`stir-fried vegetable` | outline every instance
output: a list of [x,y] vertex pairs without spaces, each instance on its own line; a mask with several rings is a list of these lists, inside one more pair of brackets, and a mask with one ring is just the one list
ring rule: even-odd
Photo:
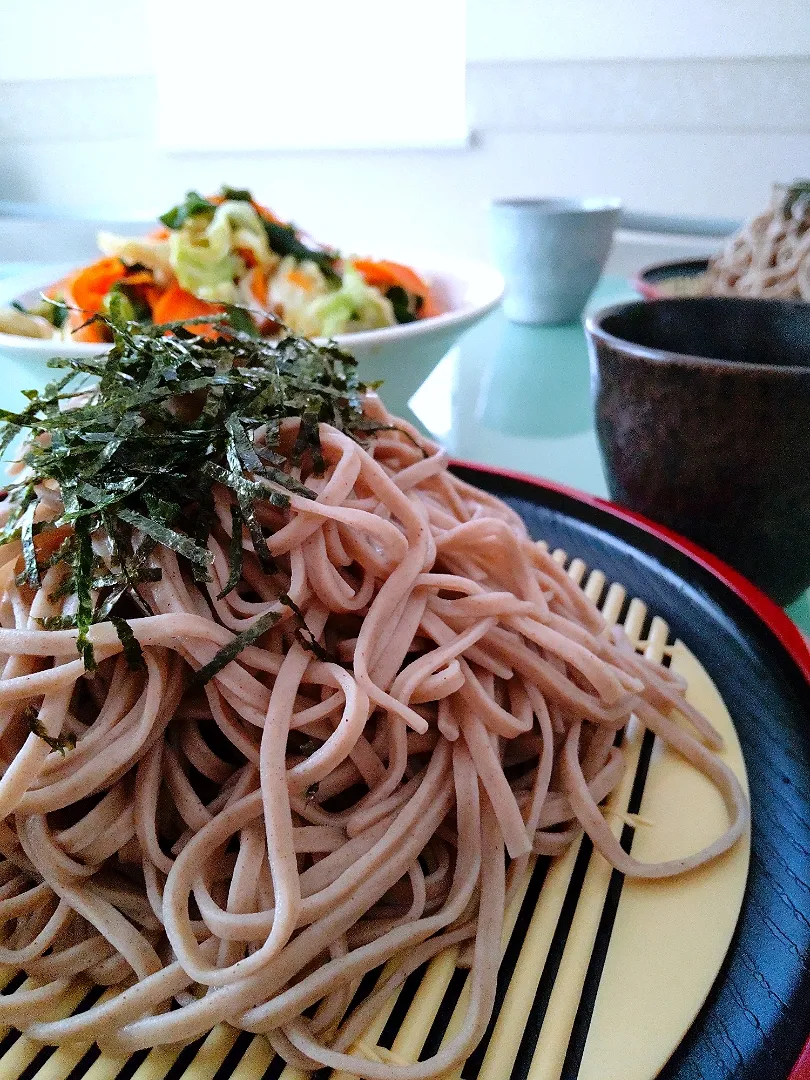
[[428,285],[411,268],[397,263],[346,256],[311,242],[294,225],[284,222],[254,199],[248,190],[223,187],[219,195],[208,198],[194,191],[160,217],[161,227],[143,237],[117,236],[108,232],[99,233],[98,244],[105,257],[74,273],[48,291],[64,300],[63,325],[42,311],[6,319],[15,332],[93,342],[111,341],[109,328],[90,317],[108,311],[114,299],[128,319],[147,325],[220,314],[233,305],[240,311],[241,330],[271,337],[282,323],[294,332],[312,337],[326,337],[409,322],[439,314]]

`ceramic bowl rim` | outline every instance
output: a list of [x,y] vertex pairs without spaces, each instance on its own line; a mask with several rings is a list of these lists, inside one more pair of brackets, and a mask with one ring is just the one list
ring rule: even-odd
[[810,305],[802,301],[786,299],[764,299],[741,297],[693,297],[650,300],[641,299],[610,305],[588,315],[585,321],[585,331],[591,341],[600,342],[635,359],[651,361],[661,365],[678,366],[752,375],[765,373],[784,377],[800,375],[810,379],[810,365],[781,365],[722,359],[645,346],[613,334],[603,328],[602,322],[611,316],[624,314],[633,309],[646,309],[655,304],[703,305],[707,302],[738,305],[751,302],[806,307],[810,312]]
[[491,199],[490,206],[495,213],[506,212],[519,213],[526,209],[540,212],[543,216],[588,215],[620,212],[622,208],[622,200],[617,196],[504,196]]

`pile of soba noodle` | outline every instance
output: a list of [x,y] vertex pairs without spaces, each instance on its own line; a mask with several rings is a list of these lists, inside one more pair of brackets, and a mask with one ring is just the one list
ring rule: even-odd
[[810,301],[810,182],[797,180],[792,186],[775,185],[770,205],[766,210],[745,224],[741,230],[729,239],[721,251],[710,259],[707,272],[702,282],[702,289],[705,295],[792,299]]
[[[62,563],[45,564],[39,589],[25,583],[19,542],[2,548],[0,605],[0,767],[0,963],[25,970],[31,980],[0,999],[0,1018],[46,1044],[92,1040],[115,1054],[195,1039],[221,1021],[266,1036],[279,1054],[299,1068],[333,1067],[376,1080],[415,1080],[440,1074],[469,1055],[483,1034],[493,1006],[506,896],[533,854],[557,855],[585,830],[607,859],[624,874],[656,878],[684,872],[729,849],[746,829],[749,811],[740,784],[715,753],[721,741],[705,719],[685,702],[679,677],[639,656],[529,534],[511,508],[451,475],[445,455],[368,394],[364,412],[380,426],[362,442],[323,422],[319,427],[323,472],[291,463],[300,420],[284,418],[276,440],[289,470],[317,497],[292,494],[287,508],[259,502],[255,511],[276,568],[262,570],[247,527],[233,539],[230,493],[215,485],[211,581],[201,583],[175,551],[158,543],[151,552],[152,575],[137,588],[155,614],[128,618],[145,666],[129,665],[119,625],[98,621],[88,632],[98,667],[90,673],[78,655],[76,629],[42,629],[79,604]],[[632,713],[714,782],[728,809],[729,829],[704,851],[670,862],[643,866],[620,847],[598,806],[619,781],[624,765],[617,738]],[[462,1027],[436,1055],[412,1066],[367,1059],[352,1049],[377,1010],[408,974],[450,945],[471,968],[469,1005]],[[121,991],[64,1020],[41,1019],[79,975]],[[191,678],[237,635],[272,610],[279,620],[201,686]],[[58,520],[64,509],[54,483],[39,484],[36,521]],[[388,965],[365,1002],[348,1009],[364,975]],[[242,548],[239,581],[223,598],[235,545]],[[110,557],[101,532],[92,542],[98,561]]]

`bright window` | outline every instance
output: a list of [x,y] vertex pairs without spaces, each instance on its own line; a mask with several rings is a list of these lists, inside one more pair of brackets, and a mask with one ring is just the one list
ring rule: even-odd
[[158,143],[167,150],[200,150],[351,149],[463,145],[466,137],[464,0],[410,0],[405,4],[365,0],[299,0],[285,3],[256,0],[149,0],[150,39],[176,44],[156,53]]

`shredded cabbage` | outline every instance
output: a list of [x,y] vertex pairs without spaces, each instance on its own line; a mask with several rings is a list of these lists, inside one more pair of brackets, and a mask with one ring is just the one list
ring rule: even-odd
[[286,326],[295,333],[305,334],[301,327],[309,324],[308,310],[314,300],[327,295],[330,291],[330,286],[319,267],[310,260],[300,262],[290,254],[282,259],[277,271],[270,281],[268,296],[269,302],[276,310],[281,312]]
[[180,286],[200,298],[212,302],[235,303],[238,299],[238,290],[235,280],[243,277],[247,269],[244,260],[234,252],[238,249],[250,250],[257,262],[264,267],[275,266],[278,259],[270,250],[261,220],[254,207],[244,201],[225,201],[218,207],[210,220],[198,215],[190,217],[180,229],[171,232],[169,239],[170,261]]
[[396,324],[396,319],[392,304],[378,289],[367,284],[362,276],[351,264],[347,264],[343,274],[341,288],[326,297],[317,299],[310,307],[310,318],[318,324],[318,329],[312,331],[313,335],[328,337],[343,333],[387,327]]
[[317,266],[309,260],[299,263],[292,257],[287,257],[282,262],[270,286],[270,300],[282,310],[285,323],[295,333],[310,337],[330,337],[344,333],[392,326],[397,321],[390,301],[375,288],[368,285],[358,271],[350,264],[346,265],[340,286],[336,289],[329,284]]
[[164,238],[147,237],[127,237],[103,231],[97,234],[97,243],[100,250],[105,255],[118,258],[128,266],[139,264],[153,271],[157,281],[166,282],[172,273],[169,240]]

